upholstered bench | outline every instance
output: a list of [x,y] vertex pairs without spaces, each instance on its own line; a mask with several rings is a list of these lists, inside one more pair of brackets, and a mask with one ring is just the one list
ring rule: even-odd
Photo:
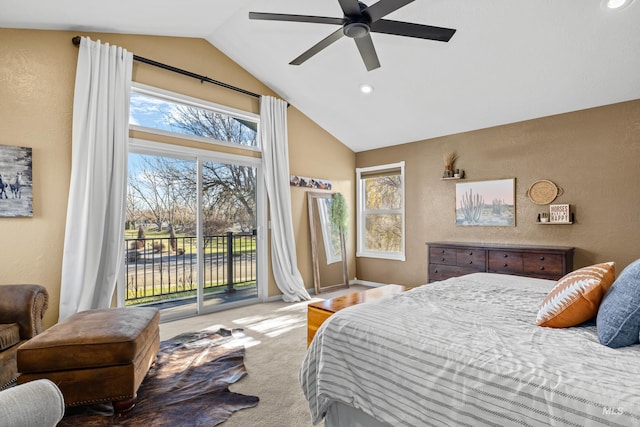
[[20,347],[17,354],[18,384],[42,378],[50,379],[61,389],[66,406],[72,406],[111,401],[116,412],[126,411],[135,404],[137,390],[155,359],[159,348],[159,311],[153,308],[123,308],[92,310],[77,313],[41,333]]

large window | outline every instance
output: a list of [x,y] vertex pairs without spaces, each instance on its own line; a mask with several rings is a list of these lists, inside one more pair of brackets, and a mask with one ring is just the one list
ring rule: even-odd
[[132,88],[130,100],[130,124],[131,128],[174,136],[181,135],[190,139],[194,139],[205,142],[227,145],[241,146],[248,149],[257,149],[257,130],[258,122],[256,116],[237,110],[204,101],[139,84],[135,84]]
[[404,162],[357,169],[357,209],[358,213],[357,242],[357,256],[392,259],[405,261],[405,248],[404,181]]
[[[265,199],[260,157],[256,155],[259,116],[158,89],[136,84],[132,90],[130,119],[129,162],[125,239],[126,243],[125,274],[119,293],[120,303],[126,305],[152,305],[162,309],[164,317],[179,317],[247,303],[266,296],[266,268],[258,256],[266,252],[262,235],[266,228]],[[212,144],[203,148],[191,147],[193,140]],[[233,154],[219,146],[234,146]]]

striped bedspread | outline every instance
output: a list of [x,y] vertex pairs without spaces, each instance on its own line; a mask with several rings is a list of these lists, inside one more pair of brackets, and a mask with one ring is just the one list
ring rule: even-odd
[[391,426],[597,426],[640,426],[640,345],[619,349],[611,349],[599,344],[594,325],[562,329],[543,328],[535,325],[536,314],[540,303],[556,282],[551,281],[485,273],[477,273],[426,285],[398,295],[341,310],[322,325],[309,348],[300,372],[300,381],[309,405],[313,423],[319,424],[331,402],[340,402],[358,409]]

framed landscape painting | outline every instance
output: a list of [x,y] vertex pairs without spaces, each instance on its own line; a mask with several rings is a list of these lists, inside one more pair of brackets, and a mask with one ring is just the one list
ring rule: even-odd
[[456,225],[465,226],[515,226],[515,178],[464,183],[456,183]]
[[0,217],[33,217],[32,198],[32,148],[28,147],[24,147],[0,145]]

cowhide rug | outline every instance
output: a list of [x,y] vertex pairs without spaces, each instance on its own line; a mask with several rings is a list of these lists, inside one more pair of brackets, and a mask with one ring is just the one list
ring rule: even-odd
[[223,329],[217,331],[205,331],[182,334],[161,343],[156,365],[149,370],[138,391],[138,400],[136,406],[130,411],[120,415],[114,415],[111,403],[87,406],[67,408],[65,417],[57,426],[116,426],[120,427],[193,426],[215,426],[227,420],[235,411],[256,406],[260,398],[231,392],[227,388],[247,374],[243,362],[245,347],[233,337],[232,331]]

